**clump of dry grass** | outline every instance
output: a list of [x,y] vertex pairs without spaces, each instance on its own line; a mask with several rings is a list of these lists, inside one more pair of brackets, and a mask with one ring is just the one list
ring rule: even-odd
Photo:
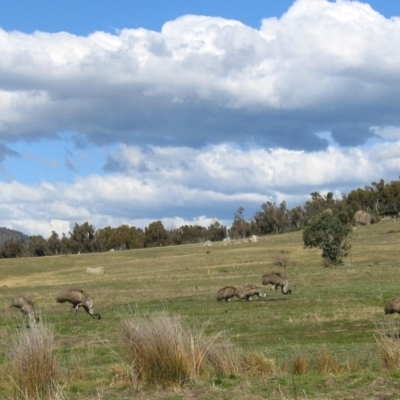
[[111,376],[110,386],[115,387],[134,387],[136,382],[136,381],[132,367],[124,363],[114,364],[110,367],[109,371]]
[[308,373],[310,364],[310,360],[308,356],[303,353],[299,353],[294,356],[294,357],[292,361],[291,370],[294,375],[304,375]]
[[10,360],[10,369],[9,376],[14,386],[14,399],[35,400],[53,400],[62,398],[62,394],[57,382],[57,363],[53,351],[53,330],[41,323],[29,329],[23,329],[16,333],[13,339],[9,354]]
[[340,366],[338,362],[329,351],[329,350],[324,346],[320,352],[319,354],[318,361],[319,371],[323,374],[327,375],[328,374],[334,374],[340,372]]
[[264,356],[264,354],[255,352],[248,353],[243,353],[241,361],[241,368],[243,372],[248,375],[256,376],[267,375],[275,375],[277,370],[276,363],[274,359],[269,359]]
[[237,349],[230,340],[227,336],[223,336],[220,334],[211,339],[208,340],[206,351],[207,360],[213,368],[217,373],[219,375],[223,376],[236,375],[240,375],[241,370],[240,363],[239,353]]
[[143,382],[149,385],[155,385],[163,387],[180,386],[189,381],[198,381],[204,367],[205,353],[202,344],[201,335],[197,336],[189,329],[184,328],[178,317],[171,317],[165,312],[151,314],[148,318],[137,318],[126,319],[123,323],[123,331],[125,343],[128,351],[128,359],[135,366],[138,382]]
[[[167,312],[159,312],[146,317],[137,317],[126,319],[123,323],[123,336],[127,351],[128,360],[135,368],[135,381],[139,384],[143,383],[163,387],[178,387],[188,382],[199,382],[207,366],[212,368],[219,376],[240,375],[242,366],[239,351],[225,334],[220,333],[212,337],[206,337],[200,332],[196,334],[190,329],[183,326],[179,318],[170,316]],[[264,362],[264,370],[268,363]],[[263,361],[259,361],[260,366]]]
[[390,369],[396,369],[400,368],[400,344],[399,335],[400,329],[397,323],[392,322],[391,320],[387,320],[385,325],[380,328],[376,331],[375,338],[378,344],[380,352],[380,357],[383,364],[385,368]]
[[381,360],[386,369],[396,369],[400,368],[400,343],[397,338],[389,337],[382,337],[378,341],[380,350],[380,354]]

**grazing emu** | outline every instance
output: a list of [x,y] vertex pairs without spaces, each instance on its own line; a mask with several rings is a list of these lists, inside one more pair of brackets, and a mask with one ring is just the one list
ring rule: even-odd
[[247,299],[245,300],[249,302],[252,298],[252,297],[256,295],[261,298],[266,297],[266,293],[261,292],[260,288],[255,285],[249,284],[240,289],[239,292],[239,300]]
[[82,290],[78,289],[71,289],[66,291],[59,295],[56,299],[58,303],[68,302],[72,304],[72,310],[74,310],[76,316],[80,306],[81,307],[84,308],[87,313],[93,318],[100,320],[102,315],[93,313],[93,301],[89,295],[89,294]]
[[277,290],[280,285],[281,289],[281,290],[283,294],[287,295],[292,293],[290,289],[288,288],[289,284],[288,279],[280,273],[278,272],[271,272],[273,273],[268,273],[263,275],[262,278],[262,284],[265,285],[272,285],[272,287],[275,287],[276,299],[277,301]]
[[26,296],[22,295],[18,295],[20,296],[15,297],[12,302],[9,308],[18,308],[23,313],[24,317],[28,317],[31,323],[35,322],[39,322],[39,318],[35,316],[35,309],[34,304],[32,300]]
[[398,295],[398,296],[391,300],[386,306],[384,310],[385,315],[390,314],[396,313],[400,313],[400,295]]
[[220,289],[217,293],[217,301],[220,301],[224,300],[228,302],[234,297],[239,297],[239,292],[235,287],[231,286],[227,286],[225,287]]

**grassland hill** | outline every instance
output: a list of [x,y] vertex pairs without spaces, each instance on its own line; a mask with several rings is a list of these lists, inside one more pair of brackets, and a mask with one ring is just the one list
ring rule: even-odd
[[3,227],[0,227],[0,245],[2,245],[5,241],[9,239],[16,240],[21,240],[26,241],[30,238],[29,237],[21,232]]

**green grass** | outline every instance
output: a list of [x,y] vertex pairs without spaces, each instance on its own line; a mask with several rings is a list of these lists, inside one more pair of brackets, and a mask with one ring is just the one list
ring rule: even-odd
[[[385,220],[378,224],[356,228],[351,237],[352,251],[344,266],[326,269],[321,266],[320,251],[303,249],[301,232],[263,237],[258,243],[205,247],[201,245],[193,245],[93,254],[0,260],[0,300],[3,305],[3,316],[0,320],[0,342],[3,350],[9,348],[14,334],[22,322],[22,314],[17,310],[7,308],[14,296],[24,293],[33,299],[43,321],[54,327],[54,345],[59,367],[60,382],[67,399],[149,399],[254,399],[258,398],[281,399],[364,399],[383,394],[396,396],[396,383],[400,378],[400,371],[384,369],[375,333],[388,325],[387,320],[399,320],[399,314],[384,318],[383,309],[388,301],[400,293],[399,254],[400,222]],[[121,322],[128,317],[166,311],[181,318],[187,326],[210,336],[223,332],[244,352],[258,353],[275,362],[277,373],[258,376],[221,377],[211,374],[205,375],[200,383],[188,385],[177,392],[155,388],[137,391],[129,383],[128,377],[131,366],[126,362]],[[250,302],[233,300],[229,303],[215,301],[217,289],[227,285],[241,286],[249,283],[260,284],[262,274],[279,268],[271,264],[282,254],[296,265],[285,270],[293,294],[286,296],[271,292],[266,299],[255,298]],[[76,321],[70,319],[70,306],[56,303],[55,296],[66,287],[77,287],[88,291],[93,297],[95,311],[103,315],[100,324],[81,310]],[[0,398],[11,398],[12,386],[7,376],[10,361],[5,350],[0,355]],[[325,375],[319,369],[319,355],[325,348],[340,365],[340,372]],[[293,361],[300,354],[307,357],[309,363],[306,374],[291,376]],[[89,267],[104,266],[106,273],[102,276],[87,276],[85,270]]]

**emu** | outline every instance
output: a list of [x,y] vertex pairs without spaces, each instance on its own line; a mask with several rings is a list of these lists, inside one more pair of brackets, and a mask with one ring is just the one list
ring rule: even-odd
[[281,290],[283,294],[287,295],[292,293],[292,291],[288,288],[289,284],[288,279],[280,273],[278,272],[271,272],[273,273],[268,273],[263,275],[262,278],[262,284],[265,285],[272,285],[272,287],[275,287],[276,299],[277,301],[277,291],[278,287],[281,287]]
[[251,301],[253,296],[257,295],[258,297],[263,298],[261,297],[266,297],[266,293],[262,293],[260,289],[260,288],[255,285],[251,284],[249,284],[240,289],[239,294],[239,300],[247,299],[245,300],[247,301]]
[[76,316],[80,307],[84,308],[85,310],[92,318],[100,320],[102,315],[93,313],[93,301],[89,295],[89,294],[82,290],[78,289],[70,289],[60,294],[56,299],[58,303],[69,302],[72,306],[72,310],[75,311]]
[[400,295],[398,295],[398,296],[391,300],[385,307],[384,311],[385,315],[390,314],[396,313],[400,313]]
[[35,316],[35,311],[34,302],[28,297],[24,295],[18,295],[18,296],[14,298],[9,308],[16,308],[20,310],[24,316],[24,317],[28,317],[31,323],[35,323],[34,322],[38,323],[39,322],[39,318]]
[[239,292],[235,287],[231,286],[227,286],[222,288],[217,292],[217,301],[220,301],[224,300],[227,302],[229,302],[234,296],[239,297]]

